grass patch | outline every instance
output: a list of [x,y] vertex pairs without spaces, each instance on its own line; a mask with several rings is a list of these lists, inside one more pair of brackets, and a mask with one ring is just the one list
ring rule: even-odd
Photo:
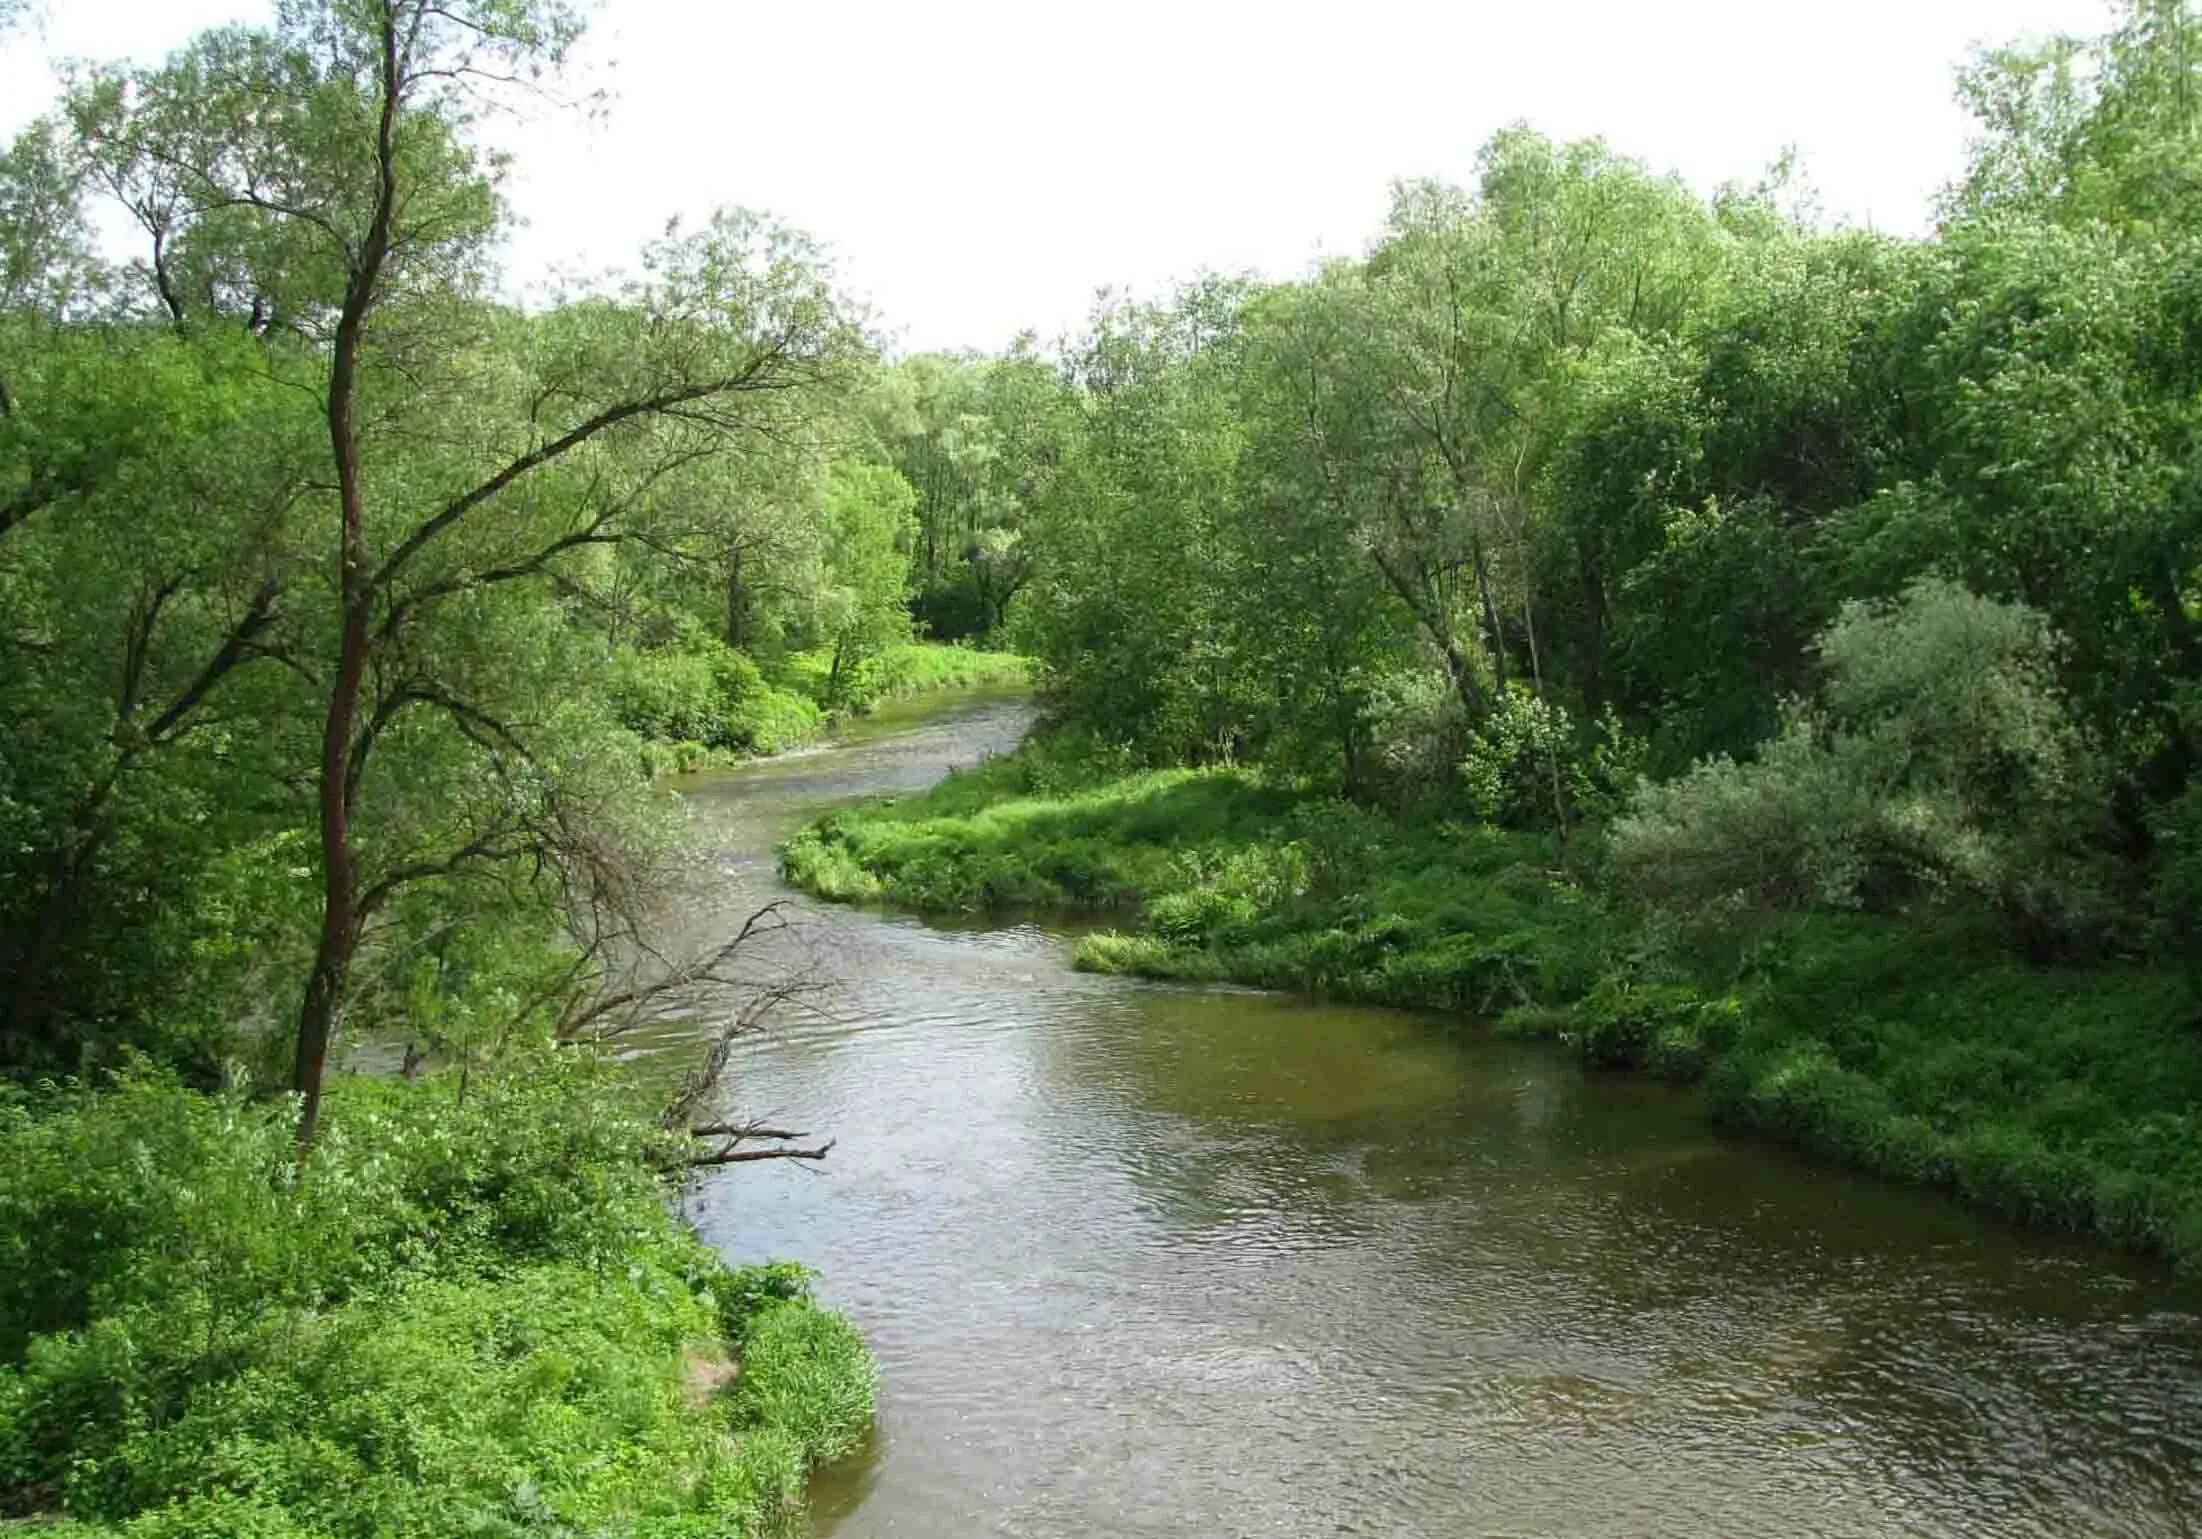
[[1946,1187],[1987,1208],[2046,1225],[2088,1232],[2202,1267],[2202,1005],[2191,973],[2134,964],[2043,970],[2014,956],[2001,925],[1937,907],[1909,916],[1819,913],[1756,919],[1662,944],[1602,893],[1593,841],[1581,837],[1569,860],[1550,839],[1441,818],[1394,819],[1229,768],[1116,773],[1075,744],[1043,740],[916,795],[840,811],[794,837],[783,852],[790,880],[830,899],[882,902],[931,913],[1023,909],[1122,916],[1118,929],[1082,938],[1074,962],[1087,970],[1193,981],[1231,981],[1326,996],[1495,1017],[1505,1029],[1559,1038],[1593,1061],[1697,1083],[1717,1119],[1880,1174]]
[[[0,1304],[0,1514],[42,1519],[38,1532],[83,1536],[352,1536],[418,1534],[784,1535],[799,1532],[808,1469],[849,1449],[870,1423],[873,1365],[847,1323],[816,1308],[798,1267],[729,1269],[676,1220],[654,1170],[669,1151],[623,1085],[566,1054],[475,1081],[462,1105],[454,1081],[344,1082],[331,1095],[324,1138],[303,1174],[290,1165],[288,1104],[197,1092],[148,1076],[97,1091],[55,1088],[0,1106],[0,1264],[11,1284]],[[731,1358],[739,1367],[724,1387],[696,1388],[694,1364]]]
[[1031,679],[1031,661],[1019,656],[945,644],[913,642],[888,647],[834,686],[830,649],[788,653],[762,663],[711,640],[696,648],[622,653],[614,662],[608,692],[616,714],[634,735],[646,772],[652,776],[686,773],[784,752],[817,739],[839,719],[868,712],[881,702],[950,690],[1025,684]]
[[837,699],[832,680],[832,653],[829,648],[787,654],[778,664],[781,684],[800,691],[821,707],[861,714],[881,702],[947,690],[1024,684],[1032,679],[1031,660],[1017,655],[937,642],[910,642],[891,645],[861,663],[842,681]]

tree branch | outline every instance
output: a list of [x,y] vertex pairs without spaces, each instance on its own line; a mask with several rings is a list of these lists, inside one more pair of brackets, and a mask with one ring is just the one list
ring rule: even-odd
[[727,1137],[739,1141],[746,1139],[764,1138],[791,1140],[810,1136],[805,1132],[769,1128],[754,1123],[746,1124],[718,1123],[689,1129],[690,1135],[697,1138]]
[[147,729],[148,741],[161,741],[195,709],[231,670],[258,653],[253,643],[274,619],[274,605],[283,588],[280,579],[272,576],[263,581],[246,610],[212,659]]
[[815,1161],[824,1160],[837,1143],[829,1139],[825,1144],[813,1148],[779,1147],[745,1150],[731,1145],[709,1153],[691,1157],[686,1162],[690,1169],[764,1160],[789,1159]]
[[689,402],[755,388],[766,366],[781,355],[777,347],[759,354],[735,374],[668,390],[607,407],[555,439],[512,460],[492,476],[450,502],[416,528],[391,553],[371,580],[371,587],[386,588],[415,554],[472,511],[511,485],[625,421],[662,413]]

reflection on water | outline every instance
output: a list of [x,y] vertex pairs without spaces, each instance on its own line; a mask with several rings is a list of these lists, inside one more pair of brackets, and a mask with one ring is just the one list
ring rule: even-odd
[[[2185,1535],[2202,1528],[2202,1297],[2149,1266],[1988,1222],[1935,1197],[1812,1167],[1758,1145],[1713,1138],[1668,1091],[1585,1075],[1562,1055],[1413,1016],[1074,975],[1062,939],[1036,927],[952,932],[886,916],[834,910],[815,924],[845,983],[831,1015],[746,1047],[732,1087],[743,1107],[840,1138],[822,1175],[771,1167],[716,1174],[695,1199],[702,1230],[732,1258],[803,1257],[873,1342],[886,1374],[874,1446],[817,1482],[819,1531],[839,1535],[2013,1535]],[[906,787],[1013,742],[1025,711],[996,697],[872,726],[856,744],[696,783],[694,813],[717,843],[726,914],[774,891],[768,845],[821,805],[878,788]]]

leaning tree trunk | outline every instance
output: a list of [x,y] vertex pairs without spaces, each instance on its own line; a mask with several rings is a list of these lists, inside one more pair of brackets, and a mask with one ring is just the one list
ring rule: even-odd
[[1502,624],[1493,593],[1485,551],[1481,539],[1477,538],[1471,545],[1472,566],[1475,574],[1492,663],[1495,693],[1502,702],[1508,690],[1507,667]]

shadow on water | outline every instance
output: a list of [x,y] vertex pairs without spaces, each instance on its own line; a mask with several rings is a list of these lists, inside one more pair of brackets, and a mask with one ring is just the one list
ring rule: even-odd
[[[885,1370],[880,1423],[869,1449],[816,1480],[817,1531],[837,1535],[1721,1535],[2178,1536],[2202,1531],[2202,1295],[2148,1264],[1985,1220],[1941,1198],[1810,1165],[1778,1149],[1712,1136],[1678,1094],[1643,1081],[1586,1075],[1563,1054],[1406,1014],[1077,975],[1062,936],[1038,925],[938,928],[891,916],[833,909],[808,930],[840,978],[830,1012],[746,1046],[733,1071],[739,1103],[841,1140],[821,1175],[770,1167],[714,1175],[693,1199],[698,1224],[734,1260],[800,1256],[872,1340]],[[847,744],[688,783],[725,915],[778,893],[770,846],[825,804],[903,788],[1013,744],[1029,713],[1015,697],[980,697],[866,723]]]

